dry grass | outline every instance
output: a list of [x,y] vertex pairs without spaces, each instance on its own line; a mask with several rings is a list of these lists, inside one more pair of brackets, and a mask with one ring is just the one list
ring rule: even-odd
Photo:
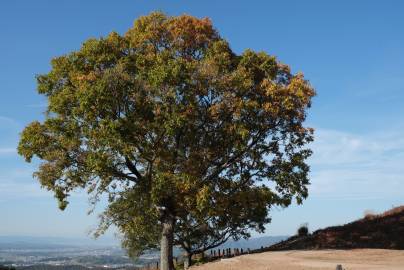
[[397,214],[404,212],[404,206],[399,206],[391,209],[380,214],[376,214],[369,212],[365,212],[365,216],[364,219],[371,220],[378,218],[388,217],[389,216]]
[[204,265],[191,267],[191,270],[283,270],[326,270],[330,269],[335,270],[337,265],[341,264],[345,270],[349,270],[353,269],[358,270],[374,270],[378,269],[389,270],[404,270],[404,251],[376,249],[357,249],[355,250],[330,250],[308,251],[287,251],[269,252],[247,255],[221,260],[216,262],[208,263]]

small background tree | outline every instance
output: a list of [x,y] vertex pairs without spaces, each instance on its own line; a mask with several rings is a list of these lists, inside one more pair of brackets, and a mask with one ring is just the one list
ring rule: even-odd
[[303,223],[305,224],[301,224],[297,231],[297,235],[300,237],[303,237],[308,235],[309,233],[308,223]]

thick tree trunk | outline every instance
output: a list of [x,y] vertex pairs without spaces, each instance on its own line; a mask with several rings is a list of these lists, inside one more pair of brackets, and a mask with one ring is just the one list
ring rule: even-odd
[[186,256],[184,260],[184,269],[188,269],[192,264],[192,254],[187,252],[186,252]]
[[161,244],[160,246],[161,250],[160,265],[160,270],[174,270],[173,255],[173,240],[174,224],[174,220],[172,216],[168,215],[167,215],[162,223],[163,228],[162,229]]

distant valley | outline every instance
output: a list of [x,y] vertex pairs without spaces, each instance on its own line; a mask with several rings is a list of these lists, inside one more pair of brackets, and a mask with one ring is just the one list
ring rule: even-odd
[[[101,239],[101,241],[95,241],[91,239],[85,239],[41,237],[24,237],[0,236],[0,265],[13,266],[18,269],[31,270],[41,270],[45,269],[52,270],[62,269],[75,270],[82,270],[86,268],[102,267],[103,269],[108,268],[116,268],[141,267],[159,260],[159,255],[157,251],[151,251],[143,255],[139,258],[135,260],[130,258],[126,255],[125,251],[121,249],[116,239]],[[252,238],[248,240],[229,241],[216,249],[233,248],[254,249],[273,244],[285,240],[288,236],[262,236],[264,237]],[[177,248],[174,256],[180,256],[181,251]]]

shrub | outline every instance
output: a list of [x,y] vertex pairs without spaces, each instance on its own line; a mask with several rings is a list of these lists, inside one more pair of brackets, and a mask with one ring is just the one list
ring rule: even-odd
[[365,210],[364,213],[364,219],[369,220],[373,219],[377,217],[377,215],[375,211],[371,210],[367,209],[369,210]]
[[309,233],[308,224],[306,223],[304,224],[303,224],[299,227],[297,231],[297,235],[301,237],[303,236],[307,236]]

